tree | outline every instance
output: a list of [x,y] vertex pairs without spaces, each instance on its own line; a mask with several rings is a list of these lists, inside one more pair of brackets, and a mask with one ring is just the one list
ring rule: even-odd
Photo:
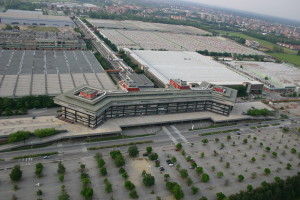
[[107,193],[111,193],[112,191],[112,185],[108,180],[107,178],[104,179],[105,187],[105,192]]
[[201,177],[201,181],[205,183],[208,182],[210,178],[208,174],[204,173],[203,173]]
[[64,166],[61,162],[58,162],[58,166],[57,173],[60,174],[64,174],[66,170]]
[[170,175],[168,174],[164,174],[165,182],[166,180],[167,182],[170,177]]
[[130,190],[129,196],[134,199],[140,198],[139,197],[139,196],[135,190],[131,191]]
[[64,181],[64,174],[59,174],[58,177],[59,181],[62,182]]
[[65,191],[65,187],[63,184],[61,187],[61,192],[58,198],[58,200],[69,200],[70,198],[69,194]]
[[277,152],[272,152],[272,155],[275,159],[277,156]]
[[218,178],[222,178],[224,176],[223,172],[220,171],[218,172],[217,173]]
[[37,163],[36,165],[35,174],[40,178],[42,176],[43,164],[41,163]]
[[36,193],[39,197],[40,196],[43,194],[42,189],[41,191],[40,189],[36,191]]
[[101,168],[100,169],[100,173],[102,176],[106,176],[107,175],[107,171],[105,167]]
[[256,158],[254,157],[253,158],[252,156],[251,161],[253,164],[256,160]]
[[296,154],[297,150],[294,148],[292,148],[291,151],[292,154]]
[[238,181],[241,182],[244,180],[244,176],[242,175],[238,175]]
[[142,174],[143,178],[143,184],[148,187],[149,187],[155,184],[155,179],[153,175],[152,177],[152,175],[145,172],[145,169]]
[[199,192],[199,188],[194,186],[192,186],[191,189],[193,195],[197,194]]
[[126,189],[127,188],[129,190],[134,190],[135,189],[135,185],[130,181],[125,181],[124,185]]
[[130,147],[129,145],[128,152],[130,157],[136,157],[139,153],[138,149],[136,145],[131,145]]
[[267,147],[265,148],[268,153],[271,149],[270,147],[269,147]]
[[248,186],[247,184],[247,190],[248,192],[252,192],[253,190],[253,186],[249,184]]
[[85,186],[81,191],[81,195],[86,199],[84,200],[88,200],[92,199],[93,195],[93,189],[91,187]]
[[283,130],[284,134],[285,133],[289,132],[290,129],[288,127],[284,127]]
[[198,174],[202,174],[203,172],[203,167],[200,167],[200,166],[196,168],[197,175]]
[[176,143],[176,148],[180,150],[182,149],[182,145],[183,144],[179,143],[177,145]]
[[10,174],[9,175],[11,180],[14,181],[18,181],[20,180],[22,176],[22,172],[19,165],[15,165],[12,170]]
[[145,148],[147,149],[146,150],[149,155],[152,151],[152,147],[150,146]]
[[264,172],[266,176],[270,174],[271,172],[272,171],[268,168],[266,168],[265,167]]
[[200,141],[204,144],[204,145],[208,143],[208,139],[204,139]]
[[176,156],[175,158],[174,155],[171,159],[172,162],[175,163],[177,162]]
[[207,197],[203,196],[198,200],[207,200]]
[[186,169],[181,169],[180,172],[181,177],[184,179],[188,177],[188,173]]
[[157,153],[153,153],[149,155],[150,160],[157,160],[158,158],[158,154]]
[[289,163],[287,163],[286,169],[289,170],[291,169],[292,165]]
[[4,30],[12,30],[13,29],[12,26],[11,26],[7,24],[6,24],[4,28]]
[[216,192],[217,200],[225,200],[226,196],[221,192],[217,193]]
[[229,134],[227,137],[227,140],[231,140],[231,136]]
[[228,162],[226,162],[225,167],[228,168],[230,167],[230,163]]
[[215,142],[218,143],[219,142],[219,138],[215,138]]
[[247,144],[247,139],[244,139],[243,142],[243,144]]
[[175,199],[178,200],[182,199],[184,197],[184,193],[183,192],[180,185],[178,183],[174,182],[168,182],[167,181],[166,186],[170,192],[174,195]]

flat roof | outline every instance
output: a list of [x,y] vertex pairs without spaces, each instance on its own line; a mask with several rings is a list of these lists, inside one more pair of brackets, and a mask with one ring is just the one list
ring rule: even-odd
[[102,89],[115,89],[115,86],[107,74],[97,60],[91,51],[66,51],[44,50],[0,50],[0,96],[3,97],[18,96],[41,95],[56,95],[70,90],[81,85],[86,84],[92,85]]
[[[284,64],[279,63],[267,62],[258,62],[238,61],[227,62],[243,73],[246,73],[250,75],[248,76],[253,76],[255,79],[264,83],[271,88],[278,88],[299,87],[300,85],[300,69],[296,67],[283,63]],[[268,80],[265,80],[265,77],[268,77]],[[244,67],[240,68],[241,64]]]
[[115,105],[142,104],[148,104],[168,102],[194,101],[205,100],[211,100],[225,104],[233,106],[235,102],[237,94],[237,90],[226,88],[227,89],[226,93],[217,92],[211,89],[188,90],[170,89],[157,89],[145,90],[134,92],[107,90],[98,90],[103,93],[97,97],[92,100],[88,100],[84,98],[81,98],[76,95],[81,91],[87,88],[96,89],[98,88],[84,85],[59,95],[54,98],[54,100],[57,104],[71,108],[73,108],[81,112],[86,113],[93,115],[99,114],[105,110],[107,105],[111,105],[109,104]]
[[242,84],[240,83],[251,81],[250,79],[231,70],[224,65],[215,61],[210,57],[201,55],[195,52],[181,51],[162,51],[140,50],[136,50],[130,51],[132,56],[138,60],[142,60],[145,67],[148,67],[150,72],[165,84],[169,84],[169,79],[180,79],[189,82],[201,82],[203,81],[215,83],[230,82],[234,84]]
[[47,15],[43,15],[42,11],[31,11],[19,10],[9,9],[5,12],[0,12],[0,17],[13,18],[18,18],[22,19],[27,18],[38,20],[60,20],[72,22],[72,21],[69,17],[65,16],[57,16]]

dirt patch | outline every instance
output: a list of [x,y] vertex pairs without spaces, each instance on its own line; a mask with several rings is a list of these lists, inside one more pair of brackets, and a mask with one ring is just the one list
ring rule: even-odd
[[151,168],[154,166],[150,165],[150,164],[149,160],[144,158],[139,158],[135,159],[129,159],[131,160],[129,165],[128,166],[127,170],[130,175],[129,179],[137,186],[141,184],[142,183],[141,178],[142,171],[145,170],[147,173],[151,173]]

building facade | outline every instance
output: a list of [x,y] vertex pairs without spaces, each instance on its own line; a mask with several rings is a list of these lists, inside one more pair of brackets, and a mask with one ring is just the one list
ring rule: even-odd
[[[89,86],[83,86],[75,89],[63,94],[59,95],[54,98],[54,102],[62,107],[62,112],[59,118],[65,121],[75,123],[79,123],[89,127],[94,128],[100,125],[110,118],[127,117],[150,115],[157,115],[182,113],[191,112],[209,111],[223,115],[228,116],[233,108],[237,94],[236,90],[228,88],[223,92],[219,92],[211,88],[209,83],[204,87],[194,88],[189,90],[167,89],[160,89],[144,90],[135,92],[121,91],[110,91],[102,90]],[[86,98],[79,93],[88,89],[97,90],[97,93],[93,99]]]

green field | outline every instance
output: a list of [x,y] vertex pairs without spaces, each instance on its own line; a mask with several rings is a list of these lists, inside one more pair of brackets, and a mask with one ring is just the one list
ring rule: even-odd
[[267,53],[270,55],[278,58],[284,61],[291,63],[295,65],[300,66],[300,56],[299,56],[295,54],[278,53],[277,53]]
[[[286,62],[288,62],[298,66],[300,66],[300,56],[297,55],[297,51],[288,49],[286,48],[282,48],[284,49],[284,53],[276,53],[264,52],[267,54],[273,56],[282,60]],[[273,47],[280,47],[280,46],[264,40],[259,39],[246,35],[242,33],[236,32],[220,31],[218,30],[217,32],[224,34],[228,33],[228,35],[240,37],[245,39],[252,40],[259,42],[261,46],[262,46],[268,49],[272,50]]]
[[[218,30],[217,32],[224,34],[228,33],[228,35],[233,36],[240,37],[245,39],[252,40],[259,42],[261,46],[265,47],[266,48],[271,50],[274,47],[280,47],[280,46],[267,41],[256,38],[246,35],[242,33],[236,32],[220,31]],[[285,48],[283,48],[285,53],[287,53],[291,54],[296,53],[296,51]]]

